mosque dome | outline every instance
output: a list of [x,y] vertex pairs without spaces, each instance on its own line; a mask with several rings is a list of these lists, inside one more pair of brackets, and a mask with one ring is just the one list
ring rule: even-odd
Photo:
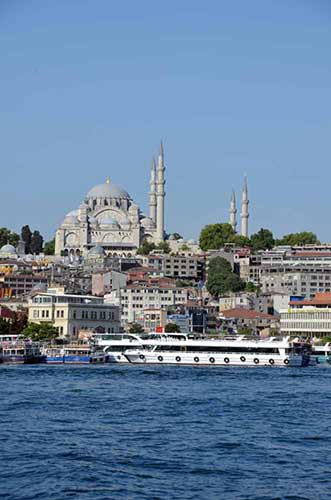
[[141,221],[141,225],[146,229],[153,229],[155,228],[155,224],[152,219],[148,217],[144,217]]
[[118,186],[112,183],[107,179],[105,183],[94,186],[87,194],[87,198],[106,198],[127,199],[131,199],[129,194],[125,190]]
[[88,252],[88,256],[104,256],[105,254],[104,249],[99,245],[95,245],[95,246],[91,248]]
[[5,244],[5,245],[1,247],[0,251],[0,255],[15,255],[17,254],[16,250],[14,246],[9,244]]
[[72,211],[71,211],[67,214],[66,215],[63,222],[65,224],[77,224],[78,222],[78,210],[74,210]]

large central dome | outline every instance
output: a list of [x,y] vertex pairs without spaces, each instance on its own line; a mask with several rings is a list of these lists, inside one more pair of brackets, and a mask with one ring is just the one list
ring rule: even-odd
[[131,199],[130,195],[126,191],[120,187],[110,182],[109,177],[104,184],[100,184],[93,187],[87,194],[87,198],[110,198],[127,199]]

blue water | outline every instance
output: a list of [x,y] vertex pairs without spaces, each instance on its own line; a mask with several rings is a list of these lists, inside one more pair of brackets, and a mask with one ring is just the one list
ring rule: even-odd
[[190,367],[152,367],[111,365],[65,366],[0,366],[0,498],[13,500],[114,499],[178,499],[264,500],[331,499],[331,369],[322,367],[302,369]]

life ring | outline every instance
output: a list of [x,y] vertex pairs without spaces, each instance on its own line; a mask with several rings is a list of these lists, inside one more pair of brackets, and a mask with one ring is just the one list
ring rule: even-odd
[[285,365],[288,365],[289,363],[289,359],[285,359],[284,362]]
[[211,357],[212,358],[209,358],[210,363],[215,363],[215,358]]
[[199,357],[194,357],[194,361],[198,363],[199,361]]
[[274,359],[269,359],[269,363],[272,365],[274,365]]
[[158,356],[158,361],[162,362],[163,361],[163,357],[162,356]]
[[181,361],[181,357],[180,356],[176,356],[176,361],[179,362]]
[[[142,354],[140,354],[139,357],[142,361],[143,360],[145,359],[145,356]],[[119,357],[119,359],[120,359],[120,358]]]
[[224,360],[224,361],[227,365],[230,361],[229,358],[225,357]]
[[254,362],[256,365],[259,364],[259,360],[260,359],[256,358],[255,357]]
[[243,363],[244,362],[246,361],[246,358],[243,356],[241,356],[240,359]]

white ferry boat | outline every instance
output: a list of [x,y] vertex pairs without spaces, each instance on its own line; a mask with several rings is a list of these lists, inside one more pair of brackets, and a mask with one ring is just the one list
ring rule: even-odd
[[152,332],[147,334],[130,334],[126,333],[120,334],[109,334],[105,333],[101,334],[97,334],[93,337],[92,344],[93,352],[91,355],[91,362],[127,363],[129,362],[127,358],[124,354],[125,350],[142,349],[146,346],[158,345],[159,342],[163,340],[181,340],[186,341],[187,336],[183,334],[171,333],[160,333]]
[[180,338],[163,338],[156,342],[145,343],[139,348],[126,350],[124,354],[130,363],[145,364],[208,365],[223,366],[309,366],[309,345],[304,344],[297,339],[293,340],[289,338],[270,338],[263,340],[248,339],[242,336],[219,339],[191,339],[182,334]]

